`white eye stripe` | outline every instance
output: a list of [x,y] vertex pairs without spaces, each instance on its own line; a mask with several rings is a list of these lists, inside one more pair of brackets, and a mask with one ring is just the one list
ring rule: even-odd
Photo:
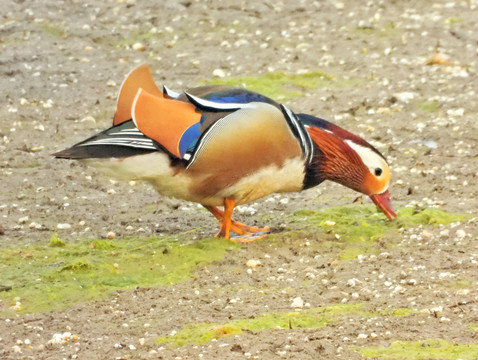
[[384,170],[388,167],[384,159],[379,155],[371,149],[361,145],[357,144],[350,140],[344,140],[359,156],[363,162],[376,177],[374,170],[378,168],[382,170],[382,175],[385,171]]

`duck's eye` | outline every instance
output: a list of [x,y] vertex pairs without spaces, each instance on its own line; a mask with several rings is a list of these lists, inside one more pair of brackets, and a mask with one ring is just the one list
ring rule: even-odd
[[381,175],[383,171],[381,168],[375,168],[374,172],[377,177]]

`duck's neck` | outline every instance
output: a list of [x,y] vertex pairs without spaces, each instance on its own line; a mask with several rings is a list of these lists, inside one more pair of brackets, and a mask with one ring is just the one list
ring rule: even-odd
[[362,177],[359,157],[343,140],[337,137],[331,132],[315,127],[308,127],[308,131],[314,143],[314,155],[313,160],[306,168],[306,174],[304,178],[304,189],[310,188],[319,184],[325,180],[329,180],[333,181],[357,191],[361,191],[362,184],[361,179]]

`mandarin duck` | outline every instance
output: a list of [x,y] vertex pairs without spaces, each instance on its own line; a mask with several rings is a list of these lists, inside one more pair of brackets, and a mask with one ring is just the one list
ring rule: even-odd
[[288,108],[261,94],[244,89],[224,86],[203,86],[176,93],[165,87],[161,90],[156,86],[148,66],[141,65],[130,73],[124,81],[119,92],[113,126],[69,148],[53,154],[57,158],[80,159],[119,179],[148,181],[161,194],[201,204],[219,220],[220,230],[217,236],[245,243],[261,237],[270,229],[253,227],[231,220],[234,207],[263,197],[272,193],[295,192],[311,188],[329,179],[368,196],[391,221],[397,216],[392,208],[389,195],[390,170],[385,159],[378,150],[361,138],[325,120],[306,114],[296,114]]

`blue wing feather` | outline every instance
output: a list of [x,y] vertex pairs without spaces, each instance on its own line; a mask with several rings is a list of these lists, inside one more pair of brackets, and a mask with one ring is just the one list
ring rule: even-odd
[[277,106],[276,102],[268,97],[258,93],[244,89],[238,88],[226,88],[228,89],[214,90],[201,96],[201,97],[207,100],[219,103],[239,103],[244,104],[252,102],[262,102],[271,104]]

